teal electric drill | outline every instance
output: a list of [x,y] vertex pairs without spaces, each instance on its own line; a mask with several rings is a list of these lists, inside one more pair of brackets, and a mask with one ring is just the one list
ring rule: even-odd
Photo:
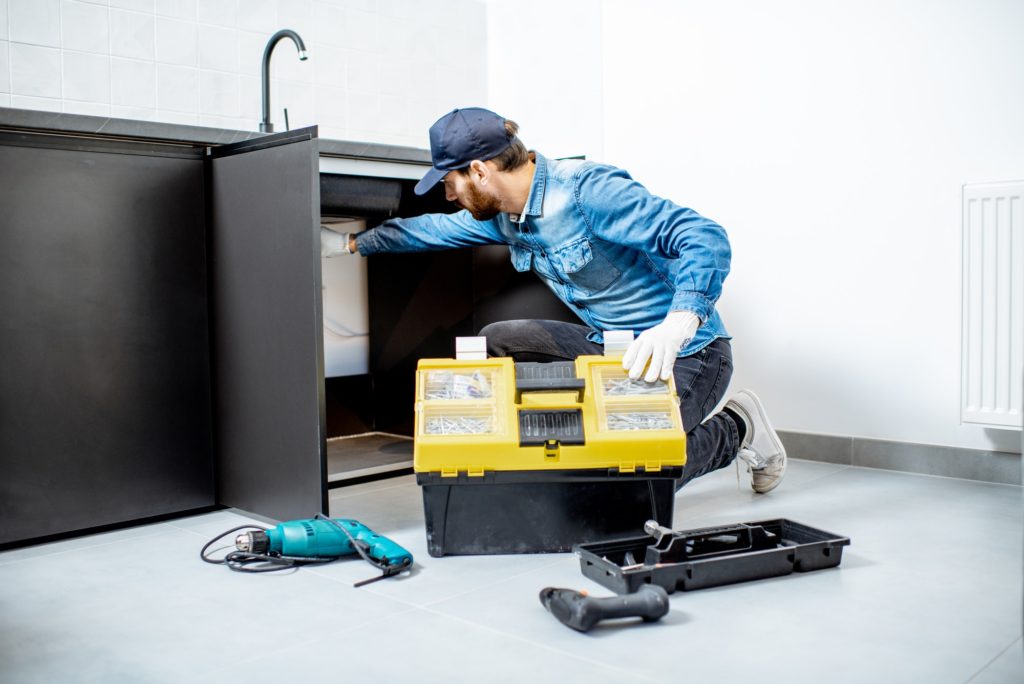
[[[414,559],[407,550],[389,539],[374,532],[357,521],[349,519],[334,519],[318,514],[315,518],[285,522],[268,529],[247,525],[229,530],[206,545],[200,555],[204,561],[228,565],[231,569],[253,572],[277,570],[304,564],[329,562],[346,555],[357,554],[382,571],[382,575],[357,584],[357,586],[395,575],[410,568]],[[218,560],[207,557],[206,550],[217,540],[237,530],[248,530],[235,537],[235,550]]]

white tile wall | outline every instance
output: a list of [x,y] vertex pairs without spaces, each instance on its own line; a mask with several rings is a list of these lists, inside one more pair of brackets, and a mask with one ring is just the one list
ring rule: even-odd
[[8,0],[0,0],[0,38],[6,40],[9,34],[8,7]]
[[57,98],[48,98],[14,95],[10,95],[10,106],[16,108],[29,109],[54,112],[58,112],[62,111],[62,101]]
[[175,112],[197,114],[199,110],[199,70],[195,68],[157,64],[157,108],[162,111],[171,111]]
[[198,22],[232,28],[237,26],[239,11],[239,0],[198,0]]
[[199,37],[196,23],[192,21],[184,21],[167,17],[157,16],[155,23],[155,45],[157,61],[164,63],[196,67],[199,63]]
[[65,49],[108,55],[110,50],[109,29],[109,10],[102,6],[69,0],[62,0],[61,5],[61,46]]
[[0,105],[258,131],[261,105],[260,62],[268,38],[281,27],[298,31],[306,43],[310,60],[300,63],[293,43],[284,40],[273,53],[271,90],[272,118],[277,130],[284,130],[283,108],[287,108],[291,127],[319,124],[321,136],[426,147],[428,126],[452,107],[486,104],[486,6],[477,0],[127,0],[0,0]]
[[110,116],[111,106],[106,103],[87,102],[64,99],[62,110],[65,113],[108,117]]
[[240,113],[240,77],[232,74],[204,70],[200,74],[200,113],[221,117],[238,117]]
[[237,30],[213,25],[199,24],[199,67],[207,69],[237,73],[239,64],[239,52]]
[[11,42],[10,50],[11,92],[14,95],[61,98],[61,53],[60,49]]
[[148,61],[131,60],[111,57],[111,105],[156,109],[156,76],[155,63]]
[[10,79],[9,44],[6,40],[0,40],[0,93],[10,93],[11,88]]
[[113,56],[146,60],[153,60],[155,56],[155,46],[154,15],[116,9],[110,9],[110,51]]
[[157,0],[155,6],[155,12],[157,16],[163,16],[187,20],[195,22],[197,18],[197,4],[196,0]]
[[8,0],[9,28],[10,40],[16,42],[43,46],[58,47],[60,43],[60,0]]
[[62,95],[64,99],[96,103],[110,104],[111,99],[111,81],[110,77],[111,61],[110,56],[75,52],[68,50],[63,50],[63,86]]
[[150,14],[154,12],[154,0],[108,0],[111,7],[127,9]]
[[241,30],[263,33],[268,36],[280,28],[277,19],[277,5],[276,0],[244,0],[244,9],[238,13],[237,27]]

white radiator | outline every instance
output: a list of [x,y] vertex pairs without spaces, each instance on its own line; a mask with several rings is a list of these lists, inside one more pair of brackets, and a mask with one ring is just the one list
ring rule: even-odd
[[1024,390],[1024,181],[965,185],[963,191],[962,340],[961,422],[1006,428],[1021,428]]

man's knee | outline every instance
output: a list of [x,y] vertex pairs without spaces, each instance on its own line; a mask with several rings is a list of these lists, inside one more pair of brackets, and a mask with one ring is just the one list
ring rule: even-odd
[[500,321],[488,324],[479,331],[478,335],[486,337],[487,345],[487,352],[489,356],[508,356],[511,350],[520,348],[527,334],[527,330],[532,321],[526,320],[514,320],[510,321]]

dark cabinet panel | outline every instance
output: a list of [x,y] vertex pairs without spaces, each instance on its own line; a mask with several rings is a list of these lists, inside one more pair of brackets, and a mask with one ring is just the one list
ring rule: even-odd
[[0,137],[0,544],[214,505],[204,229],[203,163],[199,152],[192,149],[8,134]]
[[326,466],[321,275],[319,245],[319,191],[316,128],[267,136],[241,144],[214,148],[210,165],[210,258],[213,346],[213,374],[218,502],[280,520],[309,517],[326,509]]

